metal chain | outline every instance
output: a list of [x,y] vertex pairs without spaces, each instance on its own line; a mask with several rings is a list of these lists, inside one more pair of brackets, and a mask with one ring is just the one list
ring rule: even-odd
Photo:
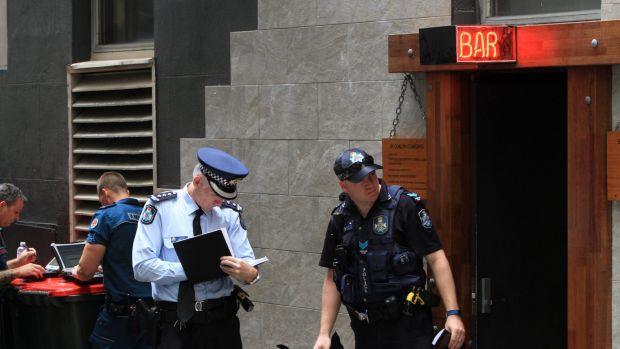
[[401,87],[401,93],[398,99],[398,105],[395,112],[396,114],[395,118],[392,122],[393,127],[390,133],[389,137],[393,139],[396,135],[396,128],[400,120],[400,116],[402,111],[402,106],[404,102],[404,98],[407,87],[408,82],[414,94],[414,97],[417,103],[421,113],[423,120],[426,120],[426,116],[424,110],[422,106],[422,101],[420,96],[414,83],[413,75],[409,73],[403,75],[404,76]]

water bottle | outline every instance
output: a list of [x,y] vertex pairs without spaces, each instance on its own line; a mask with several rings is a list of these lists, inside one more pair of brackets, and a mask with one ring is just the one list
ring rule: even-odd
[[16,253],[16,257],[19,257],[22,253],[28,249],[26,242],[20,242],[19,247],[17,249]]

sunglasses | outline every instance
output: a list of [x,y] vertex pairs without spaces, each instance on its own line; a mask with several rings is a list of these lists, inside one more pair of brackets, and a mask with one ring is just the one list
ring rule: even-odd
[[353,163],[347,168],[341,172],[338,176],[339,179],[343,181],[346,180],[354,174],[361,170],[363,167],[368,166],[374,165],[374,160],[372,156],[368,155],[363,158],[361,162],[357,162]]

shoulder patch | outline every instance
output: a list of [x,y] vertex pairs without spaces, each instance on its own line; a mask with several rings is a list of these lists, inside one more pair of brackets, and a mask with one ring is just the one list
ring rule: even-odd
[[430,217],[426,209],[421,209],[418,213],[419,218],[422,226],[423,227],[427,229],[431,229],[432,227],[432,222]]
[[90,227],[91,229],[95,228],[98,224],[98,218],[94,218],[91,222]]
[[157,213],[157,209],[153,205],[149,204],[147,204],[144,209],[141,216],[140,222],[147,225],[152,223]]
[[156,194],[154,194],[150,196],[150,200],[154,203],[156,203],[167,200],[172,199],[177,197],[177,193],[173,191],[165,191],[167,192],[163,192]]

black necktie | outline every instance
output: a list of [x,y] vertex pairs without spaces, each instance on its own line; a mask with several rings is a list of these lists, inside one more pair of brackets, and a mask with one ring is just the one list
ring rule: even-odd
[[[181,324],[187,323],[193,315],[194,311],[195,294],[193,284],[188,280],[180,282],[178,293],[177,315]],[[193,232],[194,236],[202,234],[200,223],[200,218],[203,212],[200,208],[194,212],[193,227]]]

